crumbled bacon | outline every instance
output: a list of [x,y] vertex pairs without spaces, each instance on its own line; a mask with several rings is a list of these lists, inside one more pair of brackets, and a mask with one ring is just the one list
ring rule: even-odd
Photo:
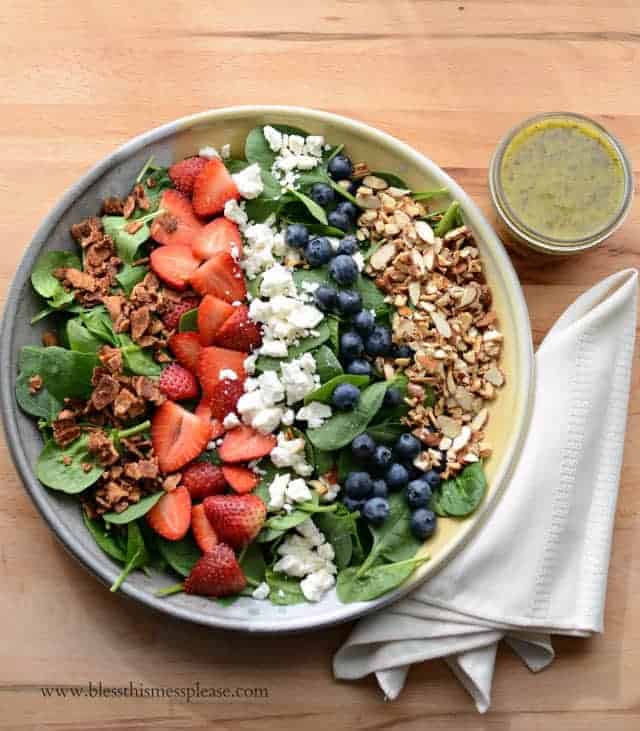
[[120,385],[116,379],[110,374],[105,373],[100,375],[94,387],[91,397],[91,405],[98,411],[102,411],[108,406],[115,402],[120,392]]
[[42,336],[42,343],[44,347],[49,347],[58,346],[59,342],[58,338],[55,332],[49,331],[45,331]]
[[29,388],[29,392],[33,395],[40,391],[43,385],[43,381],[40,375],[34,373],[28,380]]
[[136,396],[127,388],[122,388],[117,395],[114,402],[114,415],[119,418],[126,419],[132,419],[137,417],[144,413],[146,406],[144,400]]
[[102,206],[102,213],[106,215],[122,215],[123,209],[124,204],[121,198],[117,196],[111,196],[104,199]]
[[62,409],[52,424],[54,441],[60,446],[64,447],[71,443],[80,436],[81,430],[76,421],[76,416],[74,412],[69,409]]
[[112,373],[121,373],[123,365],[122,358],[122,354],[120,348],[113,348],[105,345],[99,351],[98,356],[102,364]]
[[103,430],[96,430],[91,432],[89,436],[88,447],[89,452],[96,456],[101,465],[106,466],[112,465],[119,460],[120,455],[115,447],[111,438]]

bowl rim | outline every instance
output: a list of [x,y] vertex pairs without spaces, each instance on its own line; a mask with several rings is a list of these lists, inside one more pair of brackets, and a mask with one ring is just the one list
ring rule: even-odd
[[63,546],[82,566],[108,586],[114,580],[116,572],[97,558],[84,553],[73,532],[68,530],[49,503],[45,489],[37,479],[22,445],[17,422],[18,409],[14,397],[15,375],[9,365],[11,348],[16,322],[16,304],[29,277],[35,260],[56,224],[70,206],[107,172],[146,146],[207,122],[245,114],[249,116],[287,114],[300,115],[308,119],[342,126],[359,135],[397,150],[448,188],[451,196],[460,202],[485,244],[491,247],[509,294],[509,302],[519,333],[516,355],[522,371],[519,378],[523,401],[516,436],[502,456],[499,467],[491,480],[498,484],[465,527],[460,530],[435,562],[424,564],[425,570],[416,578],[410,579],[393,591],[372,601],[346,604],[320,618],[309,617],[289,618],[285,626],[254,618],[250,623],[237,618],[222,618],[179,606],[125,581],[119,592],[155,610],[177,618],[215,628],[267,634],[279,634],[314,630],[353,620],[397,601],[447,564],[469,540],[490,513],[506,487],[529,427],[534,381],[534,358],[529,315],[517,275],[503,245],[482,212],[465,191],[430,158],[389,134],[360,121],[329,112],[305,107],[281,105],[239,105],[208,110],[179,118],[135,136],[104,157],[69,187],[49,211],[37,229],[25,251],[9,287],[0,330],[0,350],[3,354],[3,366],[0,376],[0,410],[10,453],[23,485],[38,510]]

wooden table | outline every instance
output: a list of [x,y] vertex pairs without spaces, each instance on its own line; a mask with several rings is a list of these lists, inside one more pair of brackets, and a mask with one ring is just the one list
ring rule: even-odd
[[[98,160],[130,137],[176,117],[212,107],[255,102],[297,104],[331,110],[369,122],[422,150],[455,176],[492,218],[486,184],[488,160],[500,136],[514,123],[540,110],[573,110],[594,116],[620,136],[633,159],[640,160],[640,6],[636,0],[557,0],[350,1],[300,2],[163,2],[4,0],[0,13],[0,160],[0,189],[2,193],[0,284],[3,294],[37,223],[66,187]],[[0,456],[0,727],[9,729],[204,728],[307,728],[508,729],[638,729],[640,723],[640,391],[636,370],[610,575],[605,636],[589,640],[557,639],[557,660],[546,672],[533,676],[506,650],[499,655],[491,712],[482,718],[442,662],[414,668],[399,702],[384,704],[374,682],[335,683],[331,675],[331,656],[349,632],[348,626],[305,636],[269,639],[212,631],[163,618],[108,592],[63,552],[23,492],[5,448]],[[640,214],[636,205],[624,227],[601,249],[562,263],[554,261],[539,267],[515,258],[530,309],[535,339],[538,343],[563,308],[599,278],[639,262]],[[90,681],[104,685],[201,686],[268,688],[269,699],[226,700],[42,698],[42,684],[78,686]]]

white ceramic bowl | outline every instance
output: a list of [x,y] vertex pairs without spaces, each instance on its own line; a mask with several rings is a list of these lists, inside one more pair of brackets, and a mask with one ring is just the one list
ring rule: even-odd
[[162,599],[154,597],[154,591],[175,581],[172,577],[154,572],[150,578],[138,571],[128,578],[120,591],[159,611],[205,625],[254,632],[274,633],[308,630],[350,620],[393,602],[437,571],[471,538],[474,530],[492,508],[504,490],[527,429],[533,374],[532,344],[527,310],[517,277],[504,248],[484,216],[461,187],[428,158],[398,140],[363,123],[325,112],[294,107],[248,106],[208,111],[173,122],[138,136],[101,161],[66,192],[41,225],[26,251],[12,284],[4,313],[0,344],[2,363],[0,378],[2,410],[9,447],[18,470],[33,501],[66,549],[108,586],[119,572],[119,567],[96,546],[83,524],[77,500],[44,489],[35,476],[33,468],[42,443],[34,421],[18,409],[13,395],[18,354],[21,346],[38,342],[45,325],[28,325],[38,306],[28,277],[41,250],[74,247],[69,232],[71,224],[98,212],[102,198],[110,194],[124,194],[151,153],[158,164],[167,164],[195,152],[204,145],[230,143],[239,154],[245,137],[254,126],[270,122],[293,125],[323,136],[333,143],[344,143],[348,153],[355,161],[365,160],[372,169],[394,171],[418,191],[443,186],[461,203],[465,218],[477,237],[505,340],[503,363],[508,382],[492,406],[488,435],[496,450],[487,465],[490,488],[481,506],[468,520],[440,520],[437,534],[424,545],[431,558],[400,588],[376,600],[345,605],[331,592],[318,603],[280,607],[243,597],[228,608],[206,598],[182,595]]

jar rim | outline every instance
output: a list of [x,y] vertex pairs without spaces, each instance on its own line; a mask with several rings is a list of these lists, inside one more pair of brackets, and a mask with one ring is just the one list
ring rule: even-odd
[[[589,117],[577,113],[557,111],[538,114],[527,118],[510,129],[500,141],[492,157],[489,170],[489,186],[493,205],[501,219],[512,234],[533,248],[548,252],[569,254],[595,247],[613,233],[623,223],[630,209],[634,191],[632,167],[627,152],[619,139],[603,126]],[[502,162],[507,149],[515,137],[523,130],[542,120],[554,118],[578,121],[592,126],[611,146],[617,156],[623,169],[624,181],[624,193],[619,207],[607,225],[591,234],[573,239],[561,239],[546,235],[525,224],[515,213],[506,200],[502,186],[501,175]]]

